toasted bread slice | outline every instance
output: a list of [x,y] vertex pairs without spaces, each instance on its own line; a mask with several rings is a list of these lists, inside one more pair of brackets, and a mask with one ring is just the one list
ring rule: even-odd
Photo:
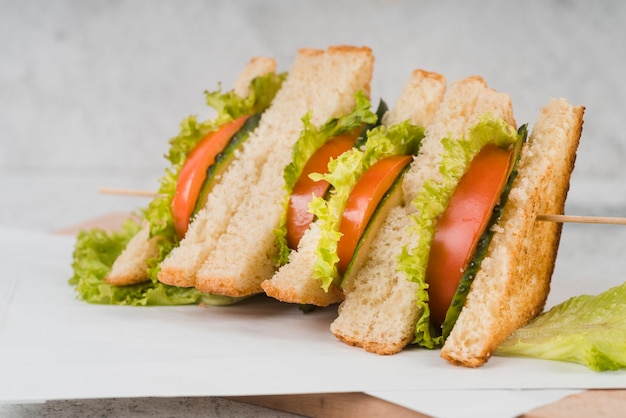
[[131,238],[122,253],[118,256],[104,280],[108,284],[121,286],[141,283],[148,280],[147,265],[148,260],[152,259],[158,256],[159,252],[156,237],[151,239],[149,236],[150,228],[146,221],[140,231]]
[[[397,271],[397,262],[404,246],[412,249],[418,241],[418,235],[409,231],[413,223],[411,216],[416,210],[412,205],[406,204],[391,211],[376,237],[370,249],[368,258],[357,273],[351,287],[345,290],[345,301],[339,306],[339,315],[331,325],[331,330],[336,337],[348,344],[361,347],[368,351],[380,354],[391,354],[399,352],[414,339],[415,325],[421,312],[417,301],[417,284],[406,279],[403,273]],[[482,78],[474,76],[451,84],[432,122],[427,128],[420,152],[403,178],[403,188],[406,202],[412,201],[428,178],[440,181],[439,167],[443,150],[441,139],[445,137],[460,139],[486,112],[515,126],[510,96],[489,89]]]
[[[312,123],[319,125],[331,117],[339,116],[348,112],[354,107],[356,93],[360,90],[369,96],[374,58],[370,48],[339,46],[325,50],[301,49],[286,80],[271,106],[264,114],[256,134],[259,143],[263,143],[263,153],[266,157],[253,179],[249,180],[250,189],[238,198],[236,210],[228,218],[211,212],[212,223],[219,222],[227,226],[222,234],[210,234],[210,249],[197,272],[196,286],[200,291],[230,296],[244,296],[261,292],[261,282],[271,277],[275,270],[275,259],[278,248],[273,230],[278,226],[282,210],[281,201],[283,190],[283,169],[291,160],[291,152],[302,128],[302,117],[309,111],[312,115]],[[233,185],[227,192],[231,194],[238,193]],[[249,159],[245,148],[241,159]]]
[[[315,221],[309,230],[305,232],[297,250],[291,252],[289,262],[280,268],[270,280],[266,280],[262,285],[264,291],[270,296],[285,302],[326,306],[343,300],[343,293],[337,284],[331,285],[328,292],[324,291],[319,280],[315,279],[313,273],[313,267],[316,257],[315,253],[319,243],[319,229]],[[397,102],[393,109],[384,116],[383,123],[387,125],[391,125],[409,120],[415,125],[426,126],[430,123],[445,91],[446,81],[442,75],[421,70],[415,70],[405,85]]]
[[582,128],[584,108],[580,106],[573,106],[563,99],[554,99],[542,109],[519,161],[519,173],[514,183],[492,242],[471,287],[466,303],[450,335],[442,348],[441,356],[455,364],[472,367],[479,366],[486,362],[499,345],[515,330],[524,325],[543,310],[549,289],[560,239],[561,223],[535,221],[538,214],[563,214],[564,207]]
[[[157,242],[157,238],[149,238],[150,226],[146,223],[143,227],[129,242],[124,250],[115,261],[111,269],[105,278],[105,282],[112,285],[128,285],[140,283],[148,280],[147,265],[148,260],[158,257],[159,253]],[[276,63],[274,59],[263,57],[255,57],[245,66],[234,84],[234,92],[241,97],[248,97],[250,83],[254,78],[268,74],[276,71]]]

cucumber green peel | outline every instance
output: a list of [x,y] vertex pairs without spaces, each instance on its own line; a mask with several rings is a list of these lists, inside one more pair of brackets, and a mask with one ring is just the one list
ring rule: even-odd
[[[401,188],[403,176],[409,168],[411,164],[407,164],[402,170],[389,188],[385,193],[374,211],[355,247],[354,253],[341,279],[340,284],[342,288],[350,287],[354,281],[354,277],[363,262],[361,255],[366,256],[374,234],[378,231],[379,226],[385,219],[378,219],[379,216],[387,216],[390,209],[398,204],[398,198],[395,194],[402,193]],[[386,205],[393,205],[387,209]],[[361,254],[362,250],[365,253]]]
[[511,146],[520,140],[518,133],[512,126],[500,119],[495,119],[491,114],[485,114],[474,127],[469,130],[467,136],[458,140],[447,138],[442,139],[444,151],[439,169],[442,176],[442,182],[436,182],[428,179],[412,203],[418,211],[413,217],[414,223],[410,231],[419,236],[415,248],[404,247],[398,257],[398,270],[404,273],[408,280],[414,281],[418,286],[416,298],[421,314],[416,325],[414,343],[426,348],[434,348],[440,346],[443,342],[442,336],[431,326],[428,299],[427,285],[425,278],[431,243],[436,230],[436,221],[444,212],[460,179],[466,172],[472,160],[486,144],[491,143],[504,148]]
[[280,74],[271,74],[253,79],[250,85],[250,94],[243,99],[232,91],[222,92],[221,86],[215,92],[205,92],[207,104],[218,112],[214,118],[200,123],[195,116],[189,116],[181,122],[179,135],[169,140],[170,148],[166,158],[171,164],[159,182],[158,196],[136,216],[149,221],[151,237],[158,237],[159,256],[148,261],[148,273],[150,281],[138,285],[124,286],[114,286],[104,283],[104,278],[119,254],[141,227],[139,221],[130,220],[125,223],[121,230],[108,233],[98,228],[79,233],[73,255],[73,274],[68,283],[75,286],[78,296],[88,303],[134,305],[173,305],[202,303],[214,305],[227,304],[239,299],[201,293],[194,289],[174,287],[163,284],[157,278],[160,263],[179,242],[175,229],[170,206],[175,192],[177,179],[187,156],[206,134],[233,120],[245,115],[263,112],[270,104],[286,77],[286,73]]
[[514,332],[496,351],[497,356],[525,356],[576,363],[584,365],[595,371],[615,370],[626,367],[626,283],[594,296],[584,295],[573,297],[541,314],[527,325]]
[[204,207],[215,184],[215,179],[225,172],[229,164],[233,159],[235,155],[235,151],[243,144],[250,134],[258,126],[261,116],[260,112],[249,117],[242,126],[228,142],[222,151],[216,155],[214,163],[208,167],[205,181],[204,181],[193,211],[190,217],[190,224],[198,212]]

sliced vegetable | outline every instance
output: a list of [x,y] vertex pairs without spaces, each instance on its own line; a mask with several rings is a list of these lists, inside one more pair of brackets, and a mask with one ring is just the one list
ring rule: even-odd
[[439,221],[431,246],[426,274],[432,323],[436,327],[440,327],[467,266],[476,248],[480,237],[486,228],[493,210],[501,195],[510,173],[510,167],[513,162],[513,148],[505,149],[487,143],[472,161],[467,171],[460,180],[446,209]]
[[342,275],[340,284],[344,291],[350,291],[354,282],[354,277],[366,259],[377,232],[385,221],[392,209],[402,204],[404,200],[404,195],[401,185],[404,172],[408,169],[409,165],[407,164],[396,178],[394,182],[389,188],[379,203],[371,217],[360,238],[352,255],[352,257]]
[[198,211],[206,205],[209,195],[220,176],[226,171],[230,163],[235,157],[235,151],[243,144],[250,134],[259,124],[262,113],[256,113],[248,118],[243,125],[232,138],[228,142],[226,146],[220,153],[216,155],[214,163],[210,165],[206,172],[206,176],[199,195],[196,202],[195,207],[190,217],[192,219]]
[[287,242],[290,249],[296,249],[301,237],[316,217],[310,211],[308,205],[312,198],[317,196],[326,197],[331,185],[325,180],[314,181],[308,176],[312,173],[327,173],[330,160],[335,158],[354,147],[360,148],[366,143],[368,132],[380,124],[388,108],[385,102],[381,100],[376,111],[376,119],[364,118],[365,127],[361,126],[348,133],[331,138],[314,153],[304,167],[291,193],[287,210]]
[[171,205],[175,228],[179,238],[184,236],[188,228],[190,218],[193,212],[202,187],[206,178],[207,170],[215,161],[216,156],[222,151],[233,136],[243,125],[250,116],[246,115],[224,125],[217,130],[206,135],[189,154],[179,174],[176,187],[176,191],[173,197]]
[[304,233],[309,227],[315,216],[309,210],[308,206],[313,197],[320,196],[324,196],[327,192],[330,186],[328,182],[323,180],[317,181],[312,180],[308,175],[312,173],[326,173],[329,161],[336,158],[344,152],[352,148],[358,136],[359,132],[341,135],[330,139],[313,154],[305,165],[298,180],[294,186],[289,199],[286,222],[288,246],[292,249],[296,249],[301,238]]
[[355,252],[357,245],[378,205],[399,175],[412,160],[412,155],[397,155],[384,158],[372,165],[356,183],[349,196],[339,224],[339,230],[341,237],[337,244],[337,254],[339,258],[337,268],[340,275],[344,274]]

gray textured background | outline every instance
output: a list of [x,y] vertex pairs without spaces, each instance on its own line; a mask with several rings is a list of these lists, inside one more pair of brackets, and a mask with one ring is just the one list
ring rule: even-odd
[[523,2],[370,0],[364,1],[162,1],[0,1],[0,189],[5,192],[0,211],[0,222],[35,229],[55,229],[113,210],[126,210],[145,204],[141,200],[97,195],[99,186],[155,188],[165,166],[166,140],[177,133],[179,122],[188,114],[210,115],[204,105],[203,90],[216,88],[218,81],[229,87],[244,64],[255,54],[276,57],[281,70],[288,70],[297,47],[324,47],[334,44],[369,45],[377,57],[371,94],[393,103],[412,68],[421,68],[441,72],[450,80],[480,73],[492,87],[512,94],[518,122],[533,122],[540,106],[551,97],[563,97],[588,108],[570,202],[574,209],[616,214],[622,208],[626,173],[622,163],[626,151],[622,117],[626,104],[626,59],[624,50],[626,2],[538,1]]
[[[202,91],[215,89],[219,81],[229,87],[241,68],[253,55],[275,56],[281,70],[288,70],[297,48],[349,44],[370,46],[377,57],[371,96],[393,103],[409,73],[417,67],[442,73],[451,81],[473,74],[482,75],[493,88],[511,93],[518,123],[533,122],[541,105],[551,97],[561,97],[586,106],[585,124],[567,209],[570,214],[626,215],[626,185],[624,115],[626,108],[626,1],[437,1],[379,0],[349,1],[327,0],[314,2],[269,0],[259,1],[21,1],[0,0],[0,224],[38,230],[54,230],[113,211],[129,211],[145,204],[145,199],[102,196],[97,191],[100,186],[154,189],[163,172],[168,139],[177,133],[179,121],[189,114],[207,115]],[[595,274],[617,274],[622,271],[626,233],[618,227],[590,226],[566,226],[557,273],[583,278],[574,284],[584,290]],[[28,415],[22,407],[0,407],[0,412],[15,416]],[[229,416],[222,405],[208,404],[206,410],[218,416]],[[69,404],[58,404],[59,415],[73,411]],[[163,409],[176,404],[160,401]],[[53,411],[39,409],[35,415]]]

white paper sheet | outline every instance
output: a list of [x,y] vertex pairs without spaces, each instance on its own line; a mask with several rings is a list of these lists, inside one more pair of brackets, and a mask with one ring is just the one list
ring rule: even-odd
[[626,388],[626,371],[598,373],[576,364],[521,358],[494,357],[482,368],[468,369],[452,366],[440,358],[437,351],[408,349],[394,356],[377,356],[338,342],[327,329],[336,314],[336,308],[320,309],[305,315],[295,307],[262,297],[253,298],[235,306],[204,308],[194,306],[146,308],[90,305],[77,300],[67,281],[71,274],[71,254],[75,239],[0,227],[1,300],[7,303],[0,325],[0,401],[35,401],[45,399],[64,399],[159,396],[208,396],[354,392],[362,392],[397,401],[417,410],[427,411],[437,397],[416,395],[424,391],[480,390],[484,394],[494,390],[525,390],[526,400],[515,391],[507,394],[519,398],[512,413],[521,407],[521,400],[535,406],[537,397],[531,391],[545,388],[546,399],[554,400],[581,388]]

